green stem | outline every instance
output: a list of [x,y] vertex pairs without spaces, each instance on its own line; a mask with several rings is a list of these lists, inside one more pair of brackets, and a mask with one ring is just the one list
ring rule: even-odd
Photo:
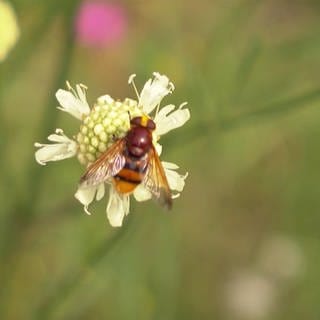
[[[230,116],[218,123],[204,122],[188,126],[188,123],[184,133],[184,140],[191,142],[195,142],[206,136],[219,134],[225,131],[236,129],[243,126],[252,124],[256,125],[262,121],[266,121],[275,116],[285,116],[294,111],[300,110],[308,104],[310,104],[320,99],[320,89],[315,89],[307,93],[268,105],[262,106],[256,110],[244,113],[237,116]],[[173,136],[166,144],[166,149],[172,148],[179,143],[176,139],[180,140],[180,136]]]
[[[34,216],[35,206],[41,186],[41,180],[43,173],[35,164],[33,156],[29,164],[27,174],[27,180],[29,184],[32,180],[32,187],[27,188],[27,194],[25,198],[17,197],[20,201],[16,201],[16,206],[8,216],[6,222],[7,228],[5,234],[3,236],[3,242],[5,245],[2,253],[1,260],[6,262],[4,270],[2,270],[1,279],[2,277],[0,295],[1,299],[0,310],[0,315],[5,315],[7,302],[7,297],[11,296],[6,294],[10,287],[10,283],[11,279],[10,275],[15,265],[15,258],[16,252],[22,242],[25,233]],[[55,79],[53,82],[53,92],[64,82],[70,67],[74,44],[72,33],[69,23],[67,23],[66,29],[69,30],[66,34],[61,55],[61,62]],[[53,106],[55,102],[51,97],[47,104],[41,124],[39,137],[44,137],[48,131],[54,127],[56,123],[58,114]],[[69,21],[66,16],[64,22],[68,22]]]
[[45,298],[38,309],[33,319],[37,319],[41,320],[50,319],[53,313],[61,303],[65,301],[72,293],[76,291],[81,284],[83,279],[85,279],[91,268],[95,267],[101,262],[108,256],[109,256],[116,247],[124,238],[131,233],[128,232],[133,224],[132,217],[126,220],[124,226],[120,229],[115,231],[114,235],[109,239],[98,245],[96,249],[90,252],[81,266],[78,270],[74,271],[66,276],[64,280],[57,287],[54,292]]
[[[66,80],[71,65],[74,47],[75,43],[74,42],[73,25],[75,8],[78,4],[78,0],[75,0],[70,2],[64,12],[65,31],[65,39],[63,45],[61,56],[61,63],[56,77],[53,83],[52,90],[49,92],[55,92]],[[27,177],[27,182],[32,181],[32,186],[29,190],[23,212],[20,213],[26,220],[31,220],[35,213],[35,205],[41,186],[41,182],[44,172],[43,170],[39,170],[39,167],[32,158],[29,165],[29,173]],[[55,129],[59,113],[57,111],[53,106],[57,103],[54,95],[50,95],[41,124],[38,135],[39,139],[45,139],[46,136]]]
[[[32,181],[32,188],[30,188],[26,198],[26,201],[23,212],[19,213],[28,220],[32,219],[35,212],[34,208],[41,188],[41,183],[44,172],[44,170],[40,170],[33,157],[30,160],[28,174],[26,181],[28,182]],[[62,58],[58,73],[53,83],[51,92],[55,92],[66,80],[70,67],[72,59],[74,44],[72,32],[67,33],[61,55]],[[47,104],[39,130],[38,139],[45,140],[45,138],[48,134],[48,132],[53,132],[56,126],[59,113],[57,111],[55,107],[56,101],[54,95],[50,95],[50,98]]]
[[275,116],[285,116],[294,111],[300,110],[307,105],[305,104],[311,104],[316,101],[320,100],[320,89],[316,89],[301,95],[267,105],[250,112],[247,112],[234,117],[232,117],[224,121],[222,125],[222,129],[227,130],[240,127],[247,124],[255,124],[261,121],[269,119]]
[[[12,226],[10,238],[14,238],[12,234],[14,231],[15,237],[21,237],[19,236],[30,222],[31,223],[32,219],[35,214],[35,207],[40,190],[42,178],[45,170],[40,170],[33,157],[30,157],[30,163],[26,166],[28,167],[26,180],[28,184],[32,181],[32,188],[25,188],[27,193],[25,196],[21,196],[17,197],[22,200],[18,202],[15,209],[8,218],[10,220],[6,223]],[[66,34],[66,35],[61,54],[61,61],[59,70],[53,83],[51,92],[54,92],[66,79],[70,66],[74,46],[71,32]],[[51,95],[50,98],[45,109],[39,132],[40,139],[44,138],[48,132],[52,131],[56,124],[58,117],[58,113],[54,107],[55,101]],[[10,241],[10,245],[6,249],[7,252],[13,246],[12,241]]]
[[10,190],[7,195],[10,196],[15,188],[15,177],[7,166],[6,157],[6,151],[9,140],[5,134],[10,131],[8,122],[5,121],[4,110],[4,103],[2,103],[3,98],[5,95],[7,87],[20,75],[30,57],[37,49],[41,42],[40,41],[47,32],[49,27],[56,16],[58,7],[54,0],[46,6],[44,6],[40,21],[32,28],[34,29],[24,36],[24,32],[14,51],[9,55],[4,64],[0,65],[0,129],[0,175],[2,184],[5,185],[7,190]]

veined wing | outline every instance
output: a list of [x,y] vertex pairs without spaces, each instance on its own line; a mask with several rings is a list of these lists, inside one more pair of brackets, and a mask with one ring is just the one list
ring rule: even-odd
[[119,139],[105,152],[93,163],[88,167],[86,172],[80,179],[80,186],[94,186],[106,181],[110,178],[116,175],[124,166],[126,161],[123,153],[125,146],[125,139]]
[[164,169],[157,153],[153,145],[149,152],[149,162],[148,167],[143,183],[147,190],[149,190],[161,205],[170,210],[172,206],[172,197],[171,193],[165,173]]

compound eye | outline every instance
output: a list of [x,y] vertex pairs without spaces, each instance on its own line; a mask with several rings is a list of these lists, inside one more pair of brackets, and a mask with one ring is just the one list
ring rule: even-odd
[[151,130],[155,130],[156,126],[153,120],[149,119],[147,124],[147,128]]

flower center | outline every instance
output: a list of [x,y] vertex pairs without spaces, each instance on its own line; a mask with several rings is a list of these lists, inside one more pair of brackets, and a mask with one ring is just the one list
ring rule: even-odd
[[126,99],[122,102],[118,101],[114,101],[110,96],[104,96],[99,98],[96,105],[92,109],[89,115],[84,118],[80,128],[80,132],[77,134],[76,139],[78,143],[78,152],[77,156],[80,163],[86,165],[93,162],[114,143],[114,141],[125,136],[125,135],[130,128],[130,118],[142,115],[142,111],[138,106],[136,101],[130,99]]

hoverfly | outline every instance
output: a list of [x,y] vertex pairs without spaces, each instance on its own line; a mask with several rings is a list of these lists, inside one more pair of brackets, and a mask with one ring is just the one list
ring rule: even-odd
[[87,186],[94,186],[107,181],[111,179],[116,191],[121,194],[131,194],[139,184],[143,184],[160,203],[169,210],[172,206],[172,197],[164,169],[152,142],[152,132],[156,127],[155,122],[146,116],[133,117],[130,121],[130,128],[125,137],[119,139],[93,163],[89,166],[87,170],[80,180],[80,185]]

